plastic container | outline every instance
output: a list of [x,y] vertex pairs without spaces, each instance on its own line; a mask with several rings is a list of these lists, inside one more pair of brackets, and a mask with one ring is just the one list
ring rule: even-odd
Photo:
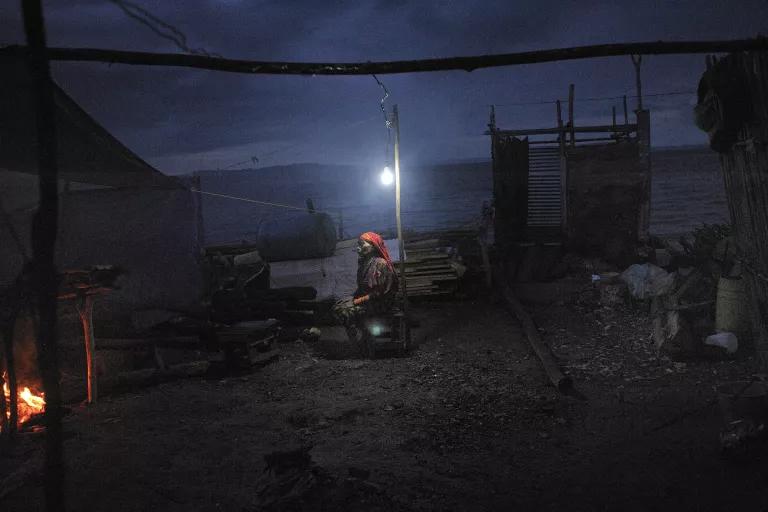
[[719,279],[717,291],[715,323],[715,330],[722,332],[731,332],[739,334],[747,332],[749,328],[748,306],[742,278],[726,278],[724,277]]
[[707,337],[704,342],[707,345],[717,346],[723,348],[728,354],[732,354],[736,352],[738,348],[738,340],[736,335],[730,332],[720,332]]

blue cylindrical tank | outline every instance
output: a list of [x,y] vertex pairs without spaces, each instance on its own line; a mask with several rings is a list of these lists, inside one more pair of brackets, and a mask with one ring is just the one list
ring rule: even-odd
[[279,261],[328,257],[333,255],[337,241],[336,226],[331,216],[325,213],[296,212],[285,216],[266,219],[260,223],[256,243],[258,250],[262,257],[268,261]]

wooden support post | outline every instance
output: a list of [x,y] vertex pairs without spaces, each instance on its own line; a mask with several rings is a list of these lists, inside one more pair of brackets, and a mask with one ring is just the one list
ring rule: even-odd
[[64,474],[65,474],[61,412],[62,401],[58,358],[57,327],[57,302],[56,293],[58,285],[55,256],[55,244],[58,231],[58,180],[56,108],[48,58],[44,18],[41,0],[23,0],[21,4],[26,38],[29,51],[27,60],[34,91],[35,118],[38,164],[38,175],[39,205],[32,223],[32,280],[36,294],[35,309],[39,318],[36,339],[39,366],[46,400],[45,415],[45,465],[44,488],[46,511],[53,512],[66,510]]
[[97,382],[94,365],[94,361],[95,343],[92,318],[93,306],[93,295],[81,294],[77,300],[77,309],[81,322],[83,330],[86,356],[87,382],[87,403],[91,404],[97,401]]
[[3,326],[4,358],[5,365],[6,379],[9,389],[9,400],[6,407],[4,393],[0,388],[0,392],[3,396],[3,433],[13,437],[17,430],[18,426],[18,385],[15,367],[15,358],[13,346],[14,340],[15,325],[17,316],[17,311],[13,311],[6,320],[6,325]]
[[566,149],[565,132],[563,129],[563,122],[562,118],[561,105],[559,99],[556,101],[557,119],[559,134],[560,172],[560,179],[561,191],[560,195],[561,213],[561,230],[566,234],[567,226],[567,168]]
[[641,72],[642,55],[631,55],[632,62],[635,68],[636,76],[637,110],[638,111],[643,110],[642,99]]
[[645,110],[636,111],[638,124],[637,138],[640,162],[644,173],[640,210],[638,218],[638,241],[645,243],[649,242],[650,212],[651,198],[652,188],[651,184],[652,176],[651,161],[650,116],[649,111]]
[[494,152],[495,148],[496,126],[495,105],[491,105],[490,107],[489,122],[488,127],[491,138],[491,149],[492,163],[495,159]]
[[570,83],[569,90],[569,98],[568,113],[569,119],[568,124],[570,128],[570,143],[572,147],[575,146],[574,113],[574,99],[575,85]]
[[494,131],[496,127],[495,110],[495,105],[491,105],[490,107],[489,122],[489,129],[492,133]]
[[407,285],[406,281],[404,240],[402,231],[401,212],[401,191],[400,168],[400,143],[399,120],[399,114],[397,105],[393,105],[392,124],[394,131],[394,154],[395,176],[396,214],[396,223],[398,242],[400,265],[400,274],[402,277],[400,284],[403,298],[402,305],[404,318],[405,332],[404,337],[406,349],[410,347],[410,331],[409,326]]
[[628,115],[627,98],[625,94],[623,97],[623,105],[624,119],[624,123],[625,125],[629,124],[628,121]]
[[[202,255],[205,244],[205,230],[203,206],[203,199],[202,194],[193,192],[193,201],[195,206],[196,224],[197,233],[196,234],[198,246]],[[196,171],[191,178],[192,188],[196,191],[202,191],[202,184],[201,175]]]

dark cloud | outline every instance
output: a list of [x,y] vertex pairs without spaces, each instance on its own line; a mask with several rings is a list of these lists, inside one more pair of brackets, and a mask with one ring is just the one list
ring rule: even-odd
[[[616,1],[610,2],[527,0],[489,2],[484,0],[419,2],[374,0],[353,2],[198,0],[155,2],[133,0],[185,33],[190,46],[233,57],[273,60],[348,61],[402,59],[496,53],[609,42],[750,37],[765,31],[768,1],[742,1],[737,7],[722,1]],[[57,81],[87,110],[136,152],[167,171],[181,172],[198,165],[225,167],[259,153],[267,164],[311,160],[376,164],[382,159],[386,138],[378,104],[382,91],[371,77],[320,77],[246,76],[173,68],[151,68],[60,62],[53,67]],[[431,160],[488,156],[488,141],[483,137],[490,103],[509,104],[567,97],[568,83],[576,83],[576,120],[610,120],[611,105],[620,106],[620,101],[577,101],[585,98],[634,94],[634,73],[628,57],[457,72],[380,76],[392,94],[386,105],[400,104],[405,159]],[[99,47],[153,51],[178,51],[173,44],[134,21],[109,1],[60,0],[45,2],[49,45]],[[705,137],[690,122],[691,97],[679,96],[646,98],[652,112],[655,145],[702,143]],[[703,56],[645,57],[643,67],[644,92],[693,90],[703,68]],[[549,126],[555,122],[553,105],[498,107],[498,119],[507,127]],[[18,5],[0,7],[0,44],[24,41]]]

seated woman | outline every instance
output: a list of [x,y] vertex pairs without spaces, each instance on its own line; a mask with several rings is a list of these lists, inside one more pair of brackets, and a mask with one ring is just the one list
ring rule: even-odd
[[333,310],[335,318],[347,328],[347,332],[351,340],[358,341],[358,336],[366,319],[378,314],[385,314],[392,310],[398,286],[398,278],[391,259],[383,240],[380,235],[372,232],[366,232],[359,236],[357,251],[358,255],[357,288],[352,297],[345,298],[336,303]]

